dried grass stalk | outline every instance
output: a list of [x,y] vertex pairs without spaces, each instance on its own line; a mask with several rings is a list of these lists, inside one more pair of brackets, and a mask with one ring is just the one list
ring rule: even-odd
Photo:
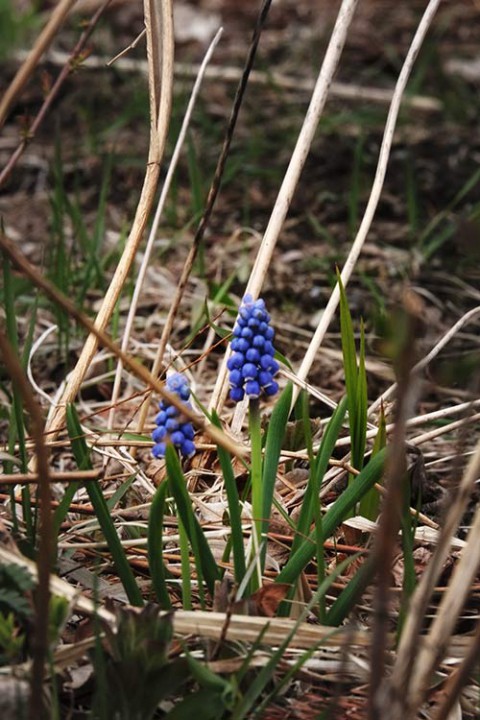
[[[132,227],[122,255],[95,321],[96,327],[101,330],[105,329],[119,297],[139,247],[154,199],[161,163],[166,141],[172,100],[174,40],[172,10],[171,0],[163,0],[159,4],[145,0],[144,7],[147,32],[147,56],[150,70],[149,75],[150,113],[151,120],[149,153],[144,183]],[[59,404],[48,425],[47,430],[54,438],[64,423],[66,405],[74,401],[98,346],[98,337],[91,332],[84,345],[80,357],[66,384]]]

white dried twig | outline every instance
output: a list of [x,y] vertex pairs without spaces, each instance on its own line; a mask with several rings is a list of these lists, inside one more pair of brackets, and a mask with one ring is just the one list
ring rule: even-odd
[[[441,351],[456,334],[468,323],[480,316],[480,306],[477,306],[466,313],[445,333],[425,357],[416,364],[412,370],[412,375],[417,374],[427,366]],[[392,396],[398,386],[394,382],[370,407],[367,414],[371,414],[377,410],[380,405]]]
[[[418,646],[420,630],[428,603],[449,551],[451,539],[455,532],[463,515],[474,485],[480,474],[480,441],[466,469],[454,500],[451,504],[442,526],[440,536],[434,552],[411,599],[410,606],[403,630],[392,674],[385,690],[396,699],[391,708],[393,720],[406,717],[405,712],[408,700],[408,690],[410,681],[421,668],[414,665],[418,654]],[[418,693],[418,682],[413,678],[413,686]]]
[[[439,6],[441,0],[430,0],[425,12],[414,36],[397,81],[386,123],[375,177],[366,210],[356,237],[342,271],[341,276],[343,286],[347,285],[359,256],[373,220],[382,190],[393,140],[395,128],[402,99],[410,74],[428,29]],[[337,283],[330,297],[313,338],[302,362],[297,374],[301,380],[306,379],[338,305],[340,296],[339,287]],[[299,393],[294,391],[293,403]]]
[[[291,201],[309,152],[318,124],[319,120],[327,99],[332,79],[337,68],[347,36],[349,27],[359,0],[343,0],[324,59],[301,130],[267,227],[248,283],[246,292],[255,297],[259,294],[269,267],[273,252],[290,206]],[[226,392],[226,362],[228,355],[228,350],[220,368],[217,382],[211,400],[210,407],[219,409]],[[238,425],[238,416],[235,424]]]
[[[172,100],[173,60],[174,42],[171,0],[163,0],[158,4],[150,0],[144,0],[145,19],[147,30],[147,54],[150,68],[149,77],[150,107],[150,145],[144,183],[132,227],[123,252],[96,319],[96,325],[101,331],[105,329],[113,311],[138,250],[153,202],[160,170],[160,165],[166,141]],[[66,384],[60,403],[46,428],[51,437],[55,437],[64,423],[66,405],[74,400],[98,347],[98,338],[92,332],[86,340],[77,363]]]
[[[121,349],[125,352],[127,351],[140,296],[150,260],[158,228],[166,200],[177,165],[204,75],[207,66],[220,39],[223,31],[221,27],[216,34],[209,47],[202,63],[192,91],[168,170],[158,203],[139,271],[122,338]],[[114,426],[115,407],[119,396],[123,365],[120,359],[117,365],[111,401],[112,405],[108,420],[108,431]],[[144,425],[143,408],[148,411],[148,405],[143,403],[139,425]],[[158,369],[156,361],[151,373],[158,376]],[[162,352],[162,356],[165,349],[165,342]]]

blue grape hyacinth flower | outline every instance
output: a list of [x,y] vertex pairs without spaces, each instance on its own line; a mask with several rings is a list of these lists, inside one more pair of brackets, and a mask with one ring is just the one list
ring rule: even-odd
[[[155,444],[152,450],[153,455],[158,458],[165,457],[167,443],[171,442],[183,458],[194,456],[196,449],[193,441],[194,433],[192,423],[186,420],[178,409],[165,400],[161,400],[159,404],[160,411],[156,416],[155,421],[157,426],[152,433],[152,438]],[[175,373],[166,378],[166,389],[179,397],[188,409],[193,408],[189,402],[190,390],[187,379],[181,373]]]
[[274,379],[279,370],[279,366],[274,357],[274,330],[270,325],[270,316],[266,310],[264,299],[253,300],[248,293],[243,299],[233,331],[233,338],[231,342],[232,355],[227,362],[227,367],[229,371],[230,397],[234,402],[239,402],[246,396],[251,399],[258,399],[260,395],[273,396],[278,392],[278,384]]

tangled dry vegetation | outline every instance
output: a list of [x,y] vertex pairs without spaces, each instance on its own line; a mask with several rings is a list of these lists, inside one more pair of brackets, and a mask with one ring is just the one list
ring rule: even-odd
[[[11,46],[0,87],[0,244],[3,256],[1,350],[0,601],[0,703],[5,717],[132,718],[390,718],[478,718],[480,512],[477,507],[480,458],[478,217],[480,208],[475,57],[480,31],[475,3],[342,1],[338,3],[208,1],[187,4],[170,2],[62,0],[39,13],[23,4],[21,16],[4,14],[23,41]],[[228,340],[244,293],[265,298],[276,331],[281,397],[262,401],[261,411],[227,399]],[[183,462],[168,449],[166,461],[151,456],[155,409],[160,398],[179,407],[196,428],[196,455]],[[172,369],[187,377],[195,405],[188,411],[163,382]]]

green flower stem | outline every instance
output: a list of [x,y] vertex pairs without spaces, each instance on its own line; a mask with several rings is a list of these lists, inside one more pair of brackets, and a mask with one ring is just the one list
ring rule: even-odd
[[[249,408],[249,426],[251,446],[251,477],[252,499],[252,513],[253,517],[252,528],[254,535],[254,540],[252,548],[252,560],[256,555],[260,558],[258,551],[261,541],[263,518],[262,460],[261,421],[259,399],[250,399]],[[253,572],[250,588],[253,593],[261,584],[261,567],[258,572]]]

